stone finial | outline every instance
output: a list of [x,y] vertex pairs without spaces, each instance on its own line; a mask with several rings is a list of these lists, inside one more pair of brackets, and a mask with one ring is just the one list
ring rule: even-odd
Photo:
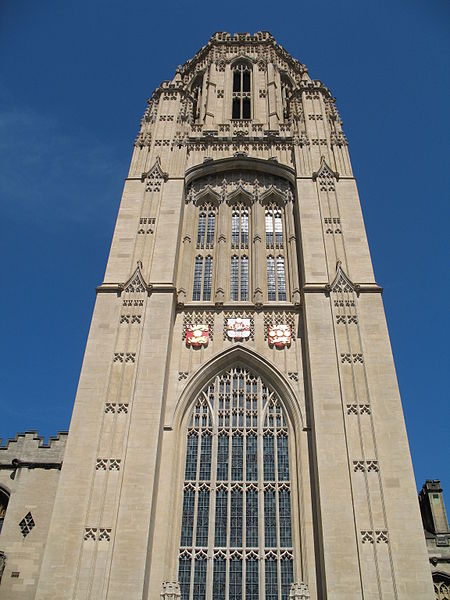
[[310,596],[307,584],[302,582],[298,583],[292,583],[289,596],[289,600],[309,600]]
[[162,587],[160,598],[162,600],[181,600],[181,594],[180,587],[178,582],[163,582]]

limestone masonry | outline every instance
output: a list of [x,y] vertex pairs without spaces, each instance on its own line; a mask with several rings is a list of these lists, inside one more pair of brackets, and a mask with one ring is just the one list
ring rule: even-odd
[[[265,32],[232,35],[221,32],[153,92],[142,120],[125,185],[103,283],[99,285],[70,430],[44,445],[34,432],[23,434],[0,449],[0,499],[4,524],[0,537],[0,600],[432,600],[435,596],[380,287],[375,280],[347,141],[332,93]],[[441,491],[440,500],[421,498],[422,512],[428,514],[427,542],[440,568],[434,572],[437,598],[448,600],[449,564],[436,548],[447,548],[449,537]],[[431,495],[434,481],[422,493]]]

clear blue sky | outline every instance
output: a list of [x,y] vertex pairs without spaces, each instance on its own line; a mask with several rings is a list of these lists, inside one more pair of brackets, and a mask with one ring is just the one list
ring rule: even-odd
[[323,80],[336,96],[358,181],[377,280],[385,289],[384,298],[418,486],[427,478],[440,478],[447,493],[447,505],[450,510],[449,411],[448,245],[449,229],[449,107],[450,5],[447,0],[312,1],[180,2],[97,0],[3,0],[0,10],[0,169],[2,285],[2,315],[0,437],[6,438],[31,428],[46,436],[68,427],[95,296],[95,286],[101,283],[123,184],[146,99],[161,80],[171,78],[177,65],[188,59],[218,30],[233,32],[269,30],[288,51],[308,66],[311,77]]

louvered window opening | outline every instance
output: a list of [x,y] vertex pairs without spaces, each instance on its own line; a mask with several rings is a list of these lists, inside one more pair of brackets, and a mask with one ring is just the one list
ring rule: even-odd
[[245,63],[239,63],[233,67],[233,84],[232,115],[232,119],[243,119],[247,120],[251,119],[251,69],[249,65]]
[[183,600],[288,600],[290,586],[294,579],[293,570],[291,491],[289,471],[288,428],[286,419],[276,392],[248,369],[235,367],[217,376],[198,394],[191,414],[187,434],[178,576]]

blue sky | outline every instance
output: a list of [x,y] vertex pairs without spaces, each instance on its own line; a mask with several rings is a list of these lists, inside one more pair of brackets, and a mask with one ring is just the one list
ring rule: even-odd
[[447,503],[450,509],[449,426],[448,232],[450,183],[448,158],[449,108],[450,4],[445,0],[398,0],[370,2],[336,0],[283,2],[165,2],[102,0],[16,0],[2,3],[0,13],[0,169],[2,285],[2,313],[0,438],[13,437],[18,430],[37,429],[45,437],[68,427],[97,286],[102,279],[123,184],[146,99],[161,80],[171,78],[177,65],[190,58],[217,29],[232,32],[269,30],[288,51],[308,66],[311,77],[323,80],[336,97],[350,145],[351,157],[358,182],[377,281],[385,288],[384,298],[418,486],[427,478],[440,478],[447,492]]

